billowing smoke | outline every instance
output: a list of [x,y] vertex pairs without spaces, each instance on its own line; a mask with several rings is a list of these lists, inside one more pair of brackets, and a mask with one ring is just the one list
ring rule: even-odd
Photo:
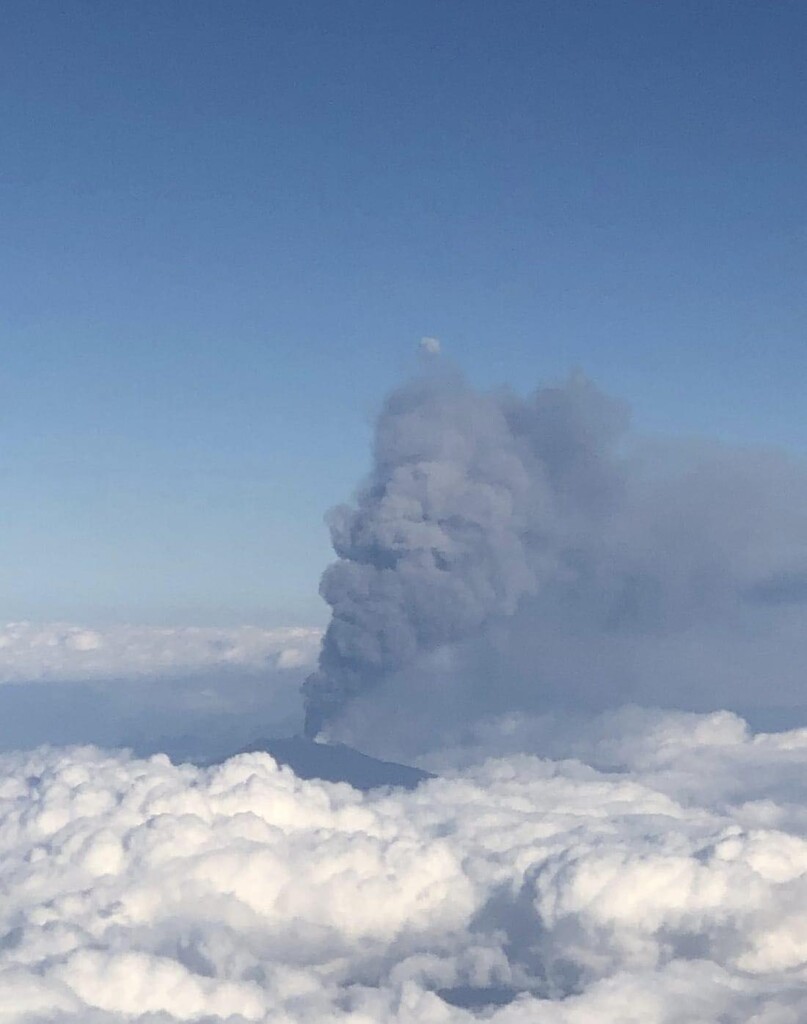
[[330,514],[331,535],[338,560],[324,574],[320,592],[332,608],[332,619],[323,641],[319,669],[306,683],[307,733],[314,734],[354,696],[412,663],[419,655],[472,636],[497,618],[513,615],[526,595],[537,594],[546,583],[578,571],[580,555],[618,500],[623,486],[616,448],[627,424],[626,410],[577,374],[562,387],[540,389],[525,401],[508,392],[484,394],[471,390],[453,376],[417,380],[390,395],[377,423],[374,468],[354,508],[339,507]]
[[[807,582],[807,470],[781,454],[729,448],[715,443],[640,441],[629,432],[629,411],[577,372],[559,387],[542,387],[524,399],[509,391],[482,393],[442,371],[396,390],[386,401],[376,427],[373,469],[352,507],[333,509],[329,520],[337,561],[325,571],[320,591],[333,610],[316,671],[305,683],[306,731],[312,736],[372,695],[394,690],[398,702],[418,686],[427,688],[429,703],[461,682],[460,704],[472,700],[474,666],[488,657],[480,685],[495,690],[497,676],[507,680],[484,711],[537,708],[551,695],[598,704],[630,700],[698,707],[708,689],[715,698],[707,706],[747,705],[752,690],[765,686],[789,697],[802,688],[807,646],[804,618]],[[423,669],[429,654],[448,651],[457,670],[450,677]]]

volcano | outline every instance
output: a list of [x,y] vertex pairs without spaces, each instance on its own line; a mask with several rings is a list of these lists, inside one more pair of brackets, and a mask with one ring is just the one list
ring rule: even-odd
[[266,752],[280,764],[288,766],[301,779],[317,779],[329,782],[345,782],[361,792],[383,787],[393,787],[412,790],[422,782],[434,776],[429,772],[413,767],[370,757],[344,744],[318,742],[299,735],[287,738],[259,739],[249,744],[237,753]]

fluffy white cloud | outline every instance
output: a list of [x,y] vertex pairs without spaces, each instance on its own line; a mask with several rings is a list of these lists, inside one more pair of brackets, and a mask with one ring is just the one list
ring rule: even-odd
[[380,791],[365,797],[345,786],[302,782],[265,755],[244,755],[209,770],[171,765],[163,756],[144,761],[87,748],[8,755],[0,760],[0,1015],[3,1024],[228,1021],[457,1024],[483,1018],[497,1024],[713,1024],[798,1024],[807,1018],[807,825],[803,810],[807,780],[807,730],[755,737],[732,715],[691,716],[654,714],[588,741],[593,760],[621,764],[611,772],[574,760],[551,761],[514,753],[427,783],[412,793]]
[[306,667],[315,662],[322,631],[308,627],[290,627],[270,629],[246,626],[231,628],[184,627],[168,628],[122,625],[98,629],[63,623],[38,624],[27,622],[16,622],[0,626],[0,683],[41,680],[81,680],[98,678],[177,674],[217,667],[252,669],[276,668],[283,669]]

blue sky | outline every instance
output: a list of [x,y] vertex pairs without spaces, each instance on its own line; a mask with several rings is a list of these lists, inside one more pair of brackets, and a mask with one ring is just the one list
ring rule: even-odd
[[415,366],[417,339],[433,334],[479,386],[509,383],[523,391],[580,365],[604,387],[631,401],[637,429],[807,449],[804,384],[807,375],[806,6],[799,2],[596,2],[489,0],[413,2],[98,2],[13,0],[4,7],[0,54],[2,153],[0,168],[0,466],[3,476],[0,617],[186,624],[324,620],[316,583],[330,552],[322,512],[349,494],[368,462],[369,425],[384,392]]

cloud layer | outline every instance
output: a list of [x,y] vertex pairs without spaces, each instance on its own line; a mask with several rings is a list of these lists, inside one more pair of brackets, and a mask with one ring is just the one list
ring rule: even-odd
[[345,786],[300,781],[265,755],[244,755],[208,771],[82,749],[7,755],[0,762],[0,1019],[5,1024],[227,1021],[460,1024],[481,1018],[499,1024],[714,1024],[797,1024],[807,1018],[807,731],[753,736],[733,714],[707,716],[653,715],[589,742],[589,760],[619,762],[621,771],[597,769],[580,760],[548,761],[525,755],[503,757],[427,783],[412,793],[382,792],[364,797]]
[[0,626],[0,683],[36,681],[79,680],[177,675],[210,668],[266,669],[271,668],[283,669],[305,667],[314,661],[321,636],[321,630],[308,627],[263,628],[247,626],[232,628],[189,627],[164,628],[126,625],[92,628],[66,623],[47,623],[15,622]]
[[98,628],[60,623],[38,624],[22,622],[0,627],[0,751],[34,747],[43,743],[127,746],[144,755],[163,750],[177,759],[208,759],[226,757],[260,736],[286,735],[301,730],[300,683],[315,659],[322,631],[314,628],[158,628],[126,625]]

